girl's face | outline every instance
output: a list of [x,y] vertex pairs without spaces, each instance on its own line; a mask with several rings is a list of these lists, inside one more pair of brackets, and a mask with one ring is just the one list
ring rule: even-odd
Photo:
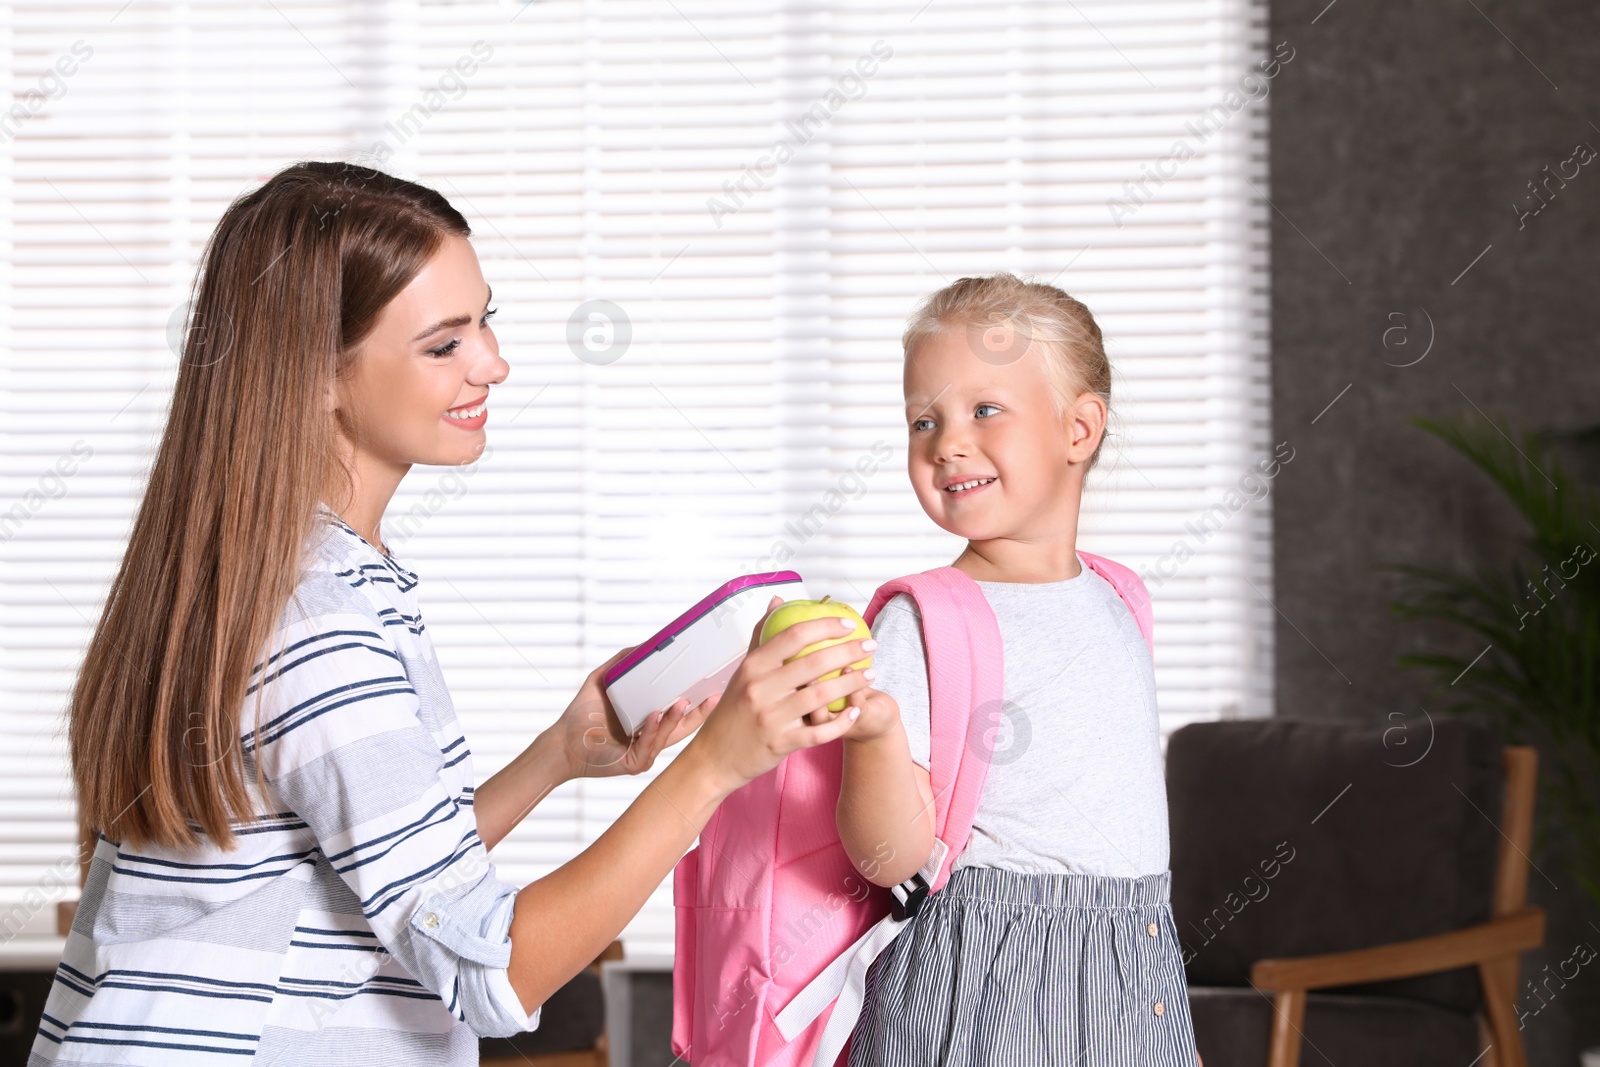
[[1106,411],[1103,400],[1092,392],[1082,393],[1060,413],[1037,345],[1010,364],[980,358],[972,346],[970,330],[950,329],[919,341],[905,359],[904,386],[909,435],[908,466],[913,487],[925,512],[943,529],[973,542],[995,539],[1049,540],[1075,528],[1084,469],[1102,434]]
[[340,415],[341,430],[355,449],[357,460],[403,470],[413,464],[464,465],[477,459],[486,446],[487,399],[490,385],[503,382],[509,371],[489,322],[490,292],[469,239],[451,234],[415,278],[383,310],[373,331],[358,347],[351,371],[335,383],[333,402]]

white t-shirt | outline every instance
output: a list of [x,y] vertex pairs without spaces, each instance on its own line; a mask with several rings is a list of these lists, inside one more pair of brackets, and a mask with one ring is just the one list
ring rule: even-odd
[[[1164,872],[1169,862],[1168,822],[1152,660],[1134,617],[1110,584],[1085,565],[1078,577],[1051,583],[978,582],[996,616],[1004,649],[1004,708],[979,710],[969,740],[990,762],[969,845],[953,865],[993,867],[1032,873],[1068,873],[1136,877]],[[928,681],[920,618],[914,601],[902,593],[887,602],[874,622],[876,687],[898,701],[914,761],[928,767],[930,738]]]

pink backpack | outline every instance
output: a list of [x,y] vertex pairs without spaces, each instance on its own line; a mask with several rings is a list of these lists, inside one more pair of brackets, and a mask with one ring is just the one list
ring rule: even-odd
[[[855,870],[838,837],[834,811],[841,783],[842,747],[837,743],[799,751],[725,800],[674,872],[676,942],[672,1052],[695,1067],[830,1067],[843,1062],[843,1051],[862,1009],[866,970],[930,895],[946,884],[951,862],[966,846],[988,767],[968,733],[995,722],[1003,695],[1003,648],[994,616],[978,584],[954,567],[944,567],[888,582],[877,590],[864,616],[869,625],[892,595],[906,592],[918,602],[928,663],[931,712],[930,780],[935,799],[936,837],[933,853],[919,873],[890,891],[874,885]],[[1131,610],[1148,644],[1152,633],[1150,600],[1143,584],[1132,569],[1081,551],[1080,559],[1113,586]]]

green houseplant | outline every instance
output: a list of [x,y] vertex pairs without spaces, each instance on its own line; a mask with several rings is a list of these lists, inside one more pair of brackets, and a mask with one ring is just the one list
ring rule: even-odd
[[1547,803],[1566,831],[1571,872],[1591,898],[1600,904],[1600,505],[1587,487],[1563,466],[1546,436],[1531,432],[1514,433],[1508,426],[1474,415],[1452,420],[1411,419],[1411,423],[1450,444],[1493,481],[1525,521],[1529,532],[1518,555],[1500,565],[1450,569],[1403,563],[1384,568],[1402,575],[1403,593],[1390,607],[1404,618],[1441,622],[1457,636],[1460,654],[1444,651],[1400,655],[1399,665],[1429,673],[1440,682],[1446,710],[1488,717],[1513,741],[1538,744],[1545,757],[1540,776]]

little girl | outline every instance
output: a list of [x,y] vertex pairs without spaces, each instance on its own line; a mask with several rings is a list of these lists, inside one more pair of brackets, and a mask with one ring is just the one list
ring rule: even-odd
[[[1004,649],[1004,706],[993,731],[968,735],[990,764],[969,842],[943,889],[933,895],[868,972],[864,1012],[851,1040],[850,1067],[1042,1064],[1189,1067],[1197,1063],[1180,949],[1169,907],[1167,813],[1151,656],[1134,616],[1108,582],[1081,562],[1075,548],[1084,478],[1099,456],[1108,415],[1110,370],[1098,326],[1085,306],[1057,288],[1004,275],[962,279],[929,297],[902,337],[910,478],[923,509],[939,526],[969,542],[953,565],[977,582],[996,617]],[[875,622],[877,685],[850,698],[863,712],[846,736],[838,819],[842,841],[859,868],[887,887],[913,875],[932,851],[934,807],[929,778],[930,706],[927,668],[916,603],[902,593],[887,602]]]
[[[855,628],[836,619],[804,621],[749,652],[720,699],[655,711],[636,739],[623,738],[600,683],[609,661],[590,674],[565,712],[502,771],[479,783],[419,602],[420,577],[385,548],[379,525],[394,492],[412,464],[465,465],[484,453],[491,393],[511,372],[488,320],[494,311],[465,218],[436,191],[362,166],[311,161],[289,167],[229,206],[206,249],[167,425],[123,560],[70,701],[70,741],[80,820],[98,836],[83,893],[28,1062],[201,1067],[224,1063],[476,1065],[479,1037],[534,1029],[544,1001],[612,941],[676,864],[722,799],[797,749],[835,740],[852,722],[804,726],[804,716],[865,686],[865,673],[815,681],[861,656],[871,643],[853,640],[796,658],[804,646]],[[698,729],[696,736],[592,845],[546,876],[521,889],[500,878],[486,853],[566,779],[644,771],[661,750]]]

